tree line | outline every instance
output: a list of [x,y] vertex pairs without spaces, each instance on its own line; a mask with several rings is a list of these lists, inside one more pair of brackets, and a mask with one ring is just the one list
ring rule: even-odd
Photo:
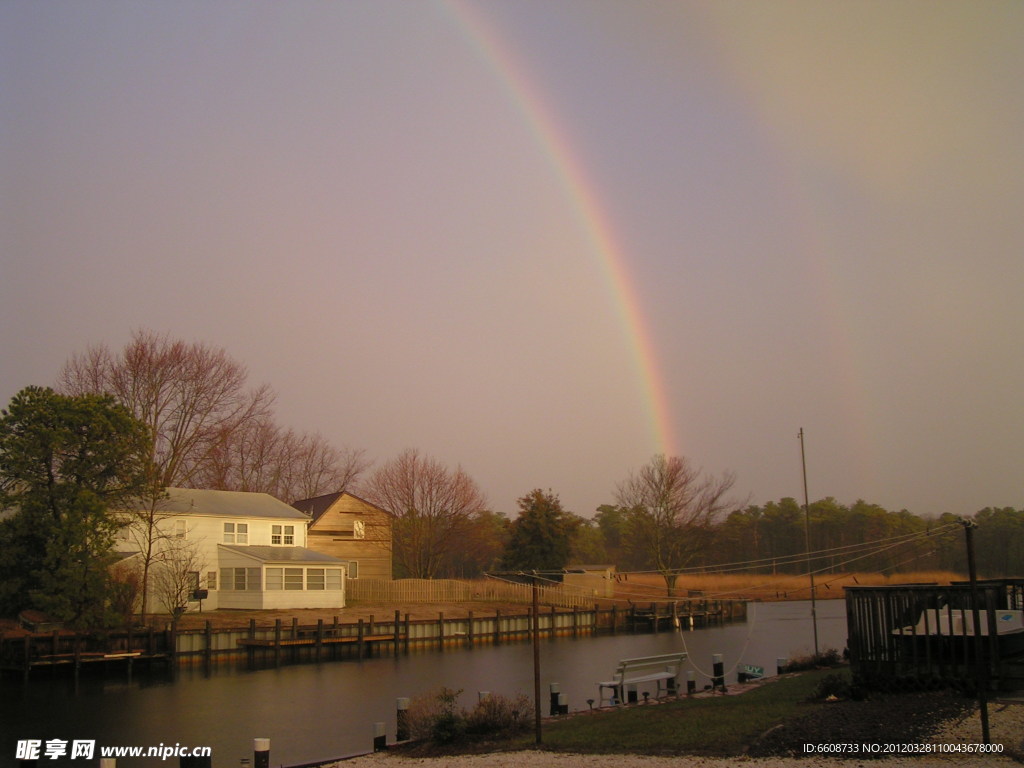
[[[460,467],[450,468],[413,448],[375,467],[362,450],[334,446],[322,434],[297,432],[276,422],[270,387],[249,385],[246,369],[222,350],[140,329],[119,352],[100,344],[69,358],[54,388],[26,387],[0,416],[0,610],[9,613],[32,606],[84,625],[108,620],[111,606],[133,604],[129,586],[110,576],[114,534],[127,521],[142,555],[140,592],[143,616],[151,609],[153,573],[166,577],[172,560],[182,555],[165,532],[161,503],[169,486],[268,493],[288,503],[346,489],[391,513],[393,525],[392,551],[395,577],[474,577],[486,572],[559,569],[574,563],[610,563],[622,570],[659,572],[671,594],[683,570],[734,567],[757,573],[803,573],[809,564],[798,556],[814,551],[814,570],[878,571],[935,569],[965,571],[965,553],[952,515],[928,518],[859,501],[848,507],[829,497],[810,504],[807,511],[791,497],[755,506],[732,500],[733,474],[709,475],[684,458],[658,455],[618,483],[609,501],[590,519],[565,510],[554,490],[532,489],[518,500],[514,516],[492,509],[477,483]],[[1024,510],[986,508],[976,514],[978,560],[987,576],[1019,575],[1024,559]],[[183,585],[162,593],[163,609],[184,611]],[[857,548],[864,542],[888,542],[873,549]]]

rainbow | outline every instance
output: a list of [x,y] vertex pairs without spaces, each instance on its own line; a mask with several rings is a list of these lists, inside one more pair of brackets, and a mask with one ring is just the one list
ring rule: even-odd
[[659,452],[668,455],[677,454],[672,415],[665,379],[658,363],[657,350],[642,310],[639,296],[626,264],[626,254],[612,227],[610,217],[602,203],[582,161],[574,150],[568,133],[557,119],[557,112],[545,99],[544,91],[530,75],[527,65],[503,39],[488,18],[470,3],[459,0],[444,0],[443,6],[481,58],[508,92],[510,98],[550,163],[592,246],[612,295],[616,311],[631,341],[633,362],[641,383],[651,437]]

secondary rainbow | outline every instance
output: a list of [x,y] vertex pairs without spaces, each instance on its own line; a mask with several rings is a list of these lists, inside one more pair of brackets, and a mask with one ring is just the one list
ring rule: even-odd
[[499,34],[490,21],[479,9],[459,0],[447,0],[443,4],[466,38],[504,87],[547,158],[573,207],[598,259],[612,295],[616,311],[630,339],[635,368],[640,379],[652,438],[659,452],[669,455],[678,453],[667,389],[659,367],[654,343],[641,309],[639,298],[626,264],[625,254],[584,164],[573,149],[568,133],[559,123],[556,110],[545,101],[543,90],[529,74],[528,68]]

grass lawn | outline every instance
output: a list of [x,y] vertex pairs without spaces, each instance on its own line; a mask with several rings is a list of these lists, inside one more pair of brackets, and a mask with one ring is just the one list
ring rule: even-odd
[[[847,670],[828,669],[807,672],[765,683],[740,695],[720,695],[708,698],[683,699],[583,714],[543,724],[543,745],[545,749],[594,753],[629,753],[659,755],[690,754],[725,756],[742,754],[745,747],[767,730],[806,709],[806,702],[826,675],[848,674]],[[517,740],[516,747],[529,747],[534,742],[532,735]]]

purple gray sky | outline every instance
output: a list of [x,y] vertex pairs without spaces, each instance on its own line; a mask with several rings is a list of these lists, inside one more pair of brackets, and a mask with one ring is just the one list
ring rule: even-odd
[[99,341],[118,349],[138,327],[222,347],[277,391],[279,421],[386,460],[411,446],[476,478],[496,510],[515,513],[515,499],[536,487],[555,490],[570,510],[585,515],[612,499],[616,483],[659,451],[684,455],[711,473],[736,472],[738,496],[757,503],[802,493],[798,428],[806,429],[810,496],[869,501],[922,514],[971,513],[986,505],[1024,506],[1024,247],[1024,5],[1016,1],[722,2],[583,0],[512,2],[373,0],[66,3],[42,0],[0,3],[0,401],[29,384],[51,384],[69,355]]

